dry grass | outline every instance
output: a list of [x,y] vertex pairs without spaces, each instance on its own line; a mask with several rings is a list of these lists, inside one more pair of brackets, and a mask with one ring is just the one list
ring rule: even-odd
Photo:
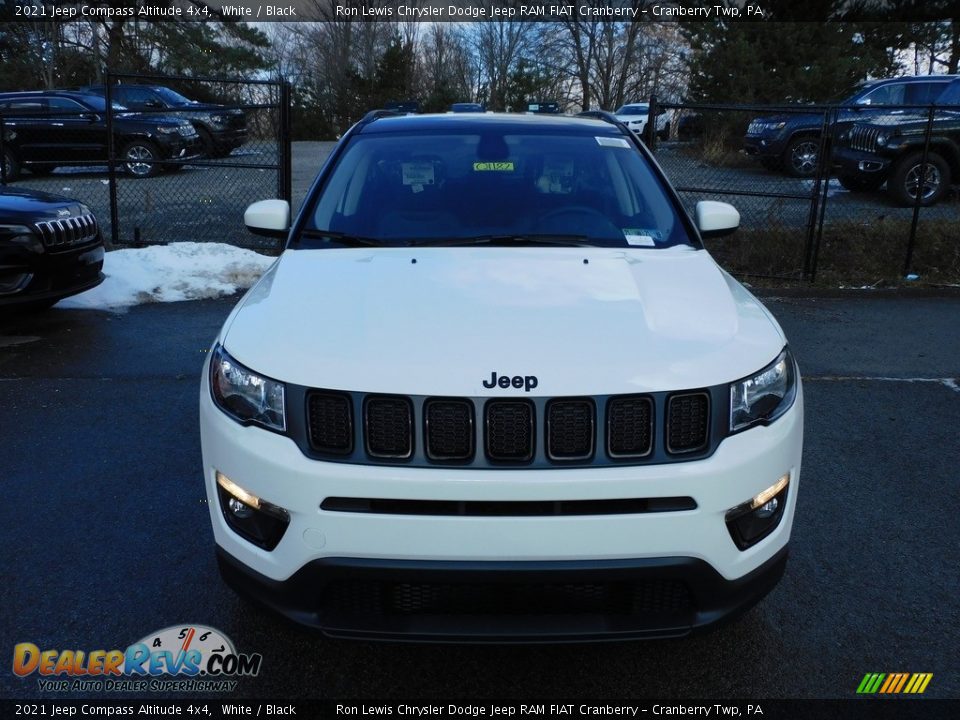
[[[944,285],[960,285],[960,224],[944,219],[926,221],[921,218],[914,247],[911,271],[919,276],[918,281],[905,281],[903,271],[907,253],[910,224],[909,220],[883,220],[868,224],[851,221],[825,225],[818,255],[816,285],[831,287],[889,287],[903,284]],[[772,226],[763,230],[743,229],[731,237],[707,242],[708,248],[721,265],[734,274],[747,276],[774,275],[785,279],[760,279],[755,284],[778,285],[801,279],[804,267],[806,236],[805,230]]]

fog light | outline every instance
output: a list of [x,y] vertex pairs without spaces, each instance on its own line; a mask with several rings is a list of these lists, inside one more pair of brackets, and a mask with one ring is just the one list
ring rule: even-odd
[[771,533],[778,525],[783,516],[789,481],[789,474],[784,474],[776,483],[755,496],[750,500],[728,511],[725,518],[728,530],[733,540],[739,549],[743,550],[755,544]]
[[265,501],[257,496],[242,488],[218,471],[216,475],[218,494],[222,513],[229,527],[239,535],[258,546],[268,550],[274,549],[284,534],[289,524],[289,513],[284,509]]

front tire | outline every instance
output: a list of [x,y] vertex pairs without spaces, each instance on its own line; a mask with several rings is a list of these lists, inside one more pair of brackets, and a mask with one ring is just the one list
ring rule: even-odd
[[843,187],[848,190],[854,192],[872,192],[880,189],[886,179],[882,177],[877,178],[869,176],[845,175],[842,174],[838,176],[838,180]]
[[929,152],[925,171],[921,179],[921,172],[923,153],[917,152],[905,157],[896,163],[887,184],[887,190],[893,202],[901,206],[913,206],[919,193],[921,206],[933,205],[943,198],[947,191],[951,181],[949,165],[941,156],[933,152]]
[[136,140],[125,145],[121,153],[121,157],[126,173],[134,177],[143,178],[154,177],[159,173],[161,168],[155,161],[159,159],[159,152],[154,144],[145,140]]
[[789,142],[783,157],[783,167],[787,174],[793,177],[809,178],[814,176],[817,171],[819,158],[820,142],[818,137],[808,135],[795,138]]
[[3,155],[3,164],[5,176],[8,182],[15,180],[20,176],[20,164],[18,159],[14,153],[9,149],[5,147]]

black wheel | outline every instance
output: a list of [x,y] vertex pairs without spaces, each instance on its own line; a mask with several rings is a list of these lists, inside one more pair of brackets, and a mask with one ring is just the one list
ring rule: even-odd
[[159,152],[154,144],[145,140],[135,140],[124,146],[119,159],[123,164],[124,169],[129,175],[140,178],[154,177],[160,172],[161,166],[154,161],[159,159]]
[[801,136],[790,141],[783,156],[783,166],[788,175],[795,177],[813,177],[816,173],[818,165],[820,143],[819,138],[812,136]]
[[12,181],[18,178],[20,174],[20,164],[18,159],[14,153],[9,149],[5,147],[3,155],[3,162],[4,172],[7,182]]
[[930,152],[927,159],[926,167],[922,168],[923,153],[917,152],[903,158],[895,164],[887,183],[887,190],[893,202],[902,206],[910,206],[914,204],[919,194],[922,206],[933,205],[945,196],[950,183],[950,169],[946,161],[936,153]]
[[855,192],[869,192],[878,190],[883,184],[886,178],[882,177],[851,175],[844,175],[842,174],[838,176],[838,180],[842,186],[848,190]]

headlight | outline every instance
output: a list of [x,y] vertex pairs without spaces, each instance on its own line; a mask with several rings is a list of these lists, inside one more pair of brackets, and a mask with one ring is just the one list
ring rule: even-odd
[[179,126],[170,126],[162,125],[156,127],[156,132],[167,135],[172,134],[179,132]]
[[731,384],[730,389],[730,432],[736,432],[759,423],[768,423],[783,415],[792,405],[796,397],[797,379],[796,365],[790,352],[786,347],[772,363],[752,376]]
[[783,129],[786,125],[786,121],[780,121],[782,122],[775,123],[771,123],[769,126],[770,129],[777,130]]
[[210,121],[217,124],[226,124],[229,119],[226,115],[213,114],[209,116]]
[[219,344],[215,349],[211,360],[210,380],[213,399],[220,409],[241,423],[251,423],[282,432],[285,430],[284,396],[284,384],[258,375],[235,361]]
[[877,136],[876,141],[877,145],[882,147],[886,145],[889,141],[891,136],[889,132],[880,132]]

